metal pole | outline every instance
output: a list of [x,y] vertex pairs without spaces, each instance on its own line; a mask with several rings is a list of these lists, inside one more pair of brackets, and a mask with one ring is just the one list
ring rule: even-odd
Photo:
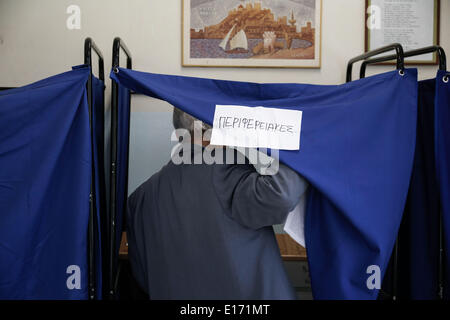
[[104,67],[102,54],[91,38],[87,38],[85,41],[84,52],[84,63],[90,66],[90,72],[87,84],[87,95],[89,115],[89,120],[91,139],[91,159],[92,163],[91,176],[91,182],[89,200],[90,214],[89,216],[88,231],[88,294],[90,300],[94,300],[96,296],[96,276],[95,267],[96,265],[94,251],[95,253],[96,233],[96,220],[95,218],[97,209],[96,206],[95,177],[95,167],[94,154],[95,150],[94,145],[93,113],[93,105],[94,107],[92,88],[92,58],[91,53],[93,49],[96,52],[99,58],[99,78],[104,82]]
[[395,43],[390,45],[373,50],[353,58],[349,61],[347,67],[346,82],[352,82],[352,68],[354,63],[365,60],[373,56],[393,50],[397,51],[396,52],[397,64],[397,70],[404,70],[404,50],[400,43]]
[[[442,47],[438,46],[431,46],[413,50],[404,53],[404,58],[416,56],[429,53],[433,53],[437,54],[439,63],[439,70],[446,71],[447,66],[446,63],[446,56],[445,52]],[[390,61],[396,58],[396,55],[391,55],[372,59],[363,61],[361,65],[360,74],[360,78],[364,78],[366,70],[367,65]]]
[[[117,174],[118,166],[117,161],[118,141],[118,107],[119,91],[118,84],[114,81],[112,81],[112,86],[111,127],[111,155],[110,188],[110,215],[109,219],[110,223],[109,248],[109,270],[108,279],[109,299],[115,299],[117,281],[116,280],[117,275],[116,266],[117,257],[116,234],[116,219],[118,210],[124,210],[126,207],[128,186],[125,186],[124,203],[124,208],[117,208]],[[132,69],[132,59],[130,51],[122,40],[118,37],[115,37],[113,44],[112,68],[114,70],[120,66],[120,51],[123,50],[127,57],[127,68]],[[128,181],[128,165],[129,145],[127,151],[125,175],[125,181]],[[131,105],[131,94],[128,101]],[[129,125],[128,123],[128,138],[129,136]]]

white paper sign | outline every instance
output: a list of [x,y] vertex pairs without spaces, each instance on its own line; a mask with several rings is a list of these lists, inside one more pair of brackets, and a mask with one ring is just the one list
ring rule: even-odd
[[300,150],[300,141],[302,117],[302,111],[294,110],[288,110],[276,108],[238,106],[228,105],[216,105],[211,142],[212,145],[218,145],[253,148],[269,148],[281,150]]

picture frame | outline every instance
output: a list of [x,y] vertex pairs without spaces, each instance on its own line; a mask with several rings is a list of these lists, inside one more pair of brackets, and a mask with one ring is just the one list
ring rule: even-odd
[[[440,0],[391,1],[385,0],[365,0],[365,48],[366,52],[394,43],[400,43],[406,52],[412,50],[435,45],[439,45],[440,37]],[[405,58],[405,64],[410,65],[438,65],[438,58],[436,53],[431,53],[409,58]],[[395,64],[395,61],[379,64],[386,65],[390,65]]]
[[182,67],[236,67],[259,68],[321,68],[322,10],[322,0],[278,0],[276,7],[270,0],[182,0]]

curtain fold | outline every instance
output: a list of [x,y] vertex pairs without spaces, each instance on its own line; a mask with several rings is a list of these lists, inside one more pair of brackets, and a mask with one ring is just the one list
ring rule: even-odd
[[111,72],[111,78],[130,90],[163,100],[207,123],[212,124],[216,105],[237,105],[253,107],[259,106],[299,110],[303,113],[300,151],[279,151],[279,159],[305,177],[313,185],[308,199],[305,230],[310,274],[314,299],[376,299],[380,288],[375,278],[383,279],[396,238],[406,200],[413,165],[416,140],[417,100],[417,69],[406,69],[404,77],[395,71],[337,86],[328,86],[297,84],[264,84],[153,74],[119,68],[119,73]]

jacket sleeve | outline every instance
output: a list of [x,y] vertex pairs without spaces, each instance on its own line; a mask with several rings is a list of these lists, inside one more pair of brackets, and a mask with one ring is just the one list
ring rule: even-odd
[[226,212],[236,221],[242,225],[254,229],[284,223],[287,216],[296,206],[308,187],[308,183],[299,174],[288,167],[280,163],[278,172],[274,175],[260,175],[251,164],[239,165],[222,165],[218,166],[214,175],[214,184],[218,196]]
[[145,242],[144,235],[143,224],[140,220],[142,209],[143,196],[138,188],[128,199],[127,206],[127,232],[128,254],[133,276],[142,290],[149,294],[148,288],[147,273],[144,251],[145,249],[144,240]]

